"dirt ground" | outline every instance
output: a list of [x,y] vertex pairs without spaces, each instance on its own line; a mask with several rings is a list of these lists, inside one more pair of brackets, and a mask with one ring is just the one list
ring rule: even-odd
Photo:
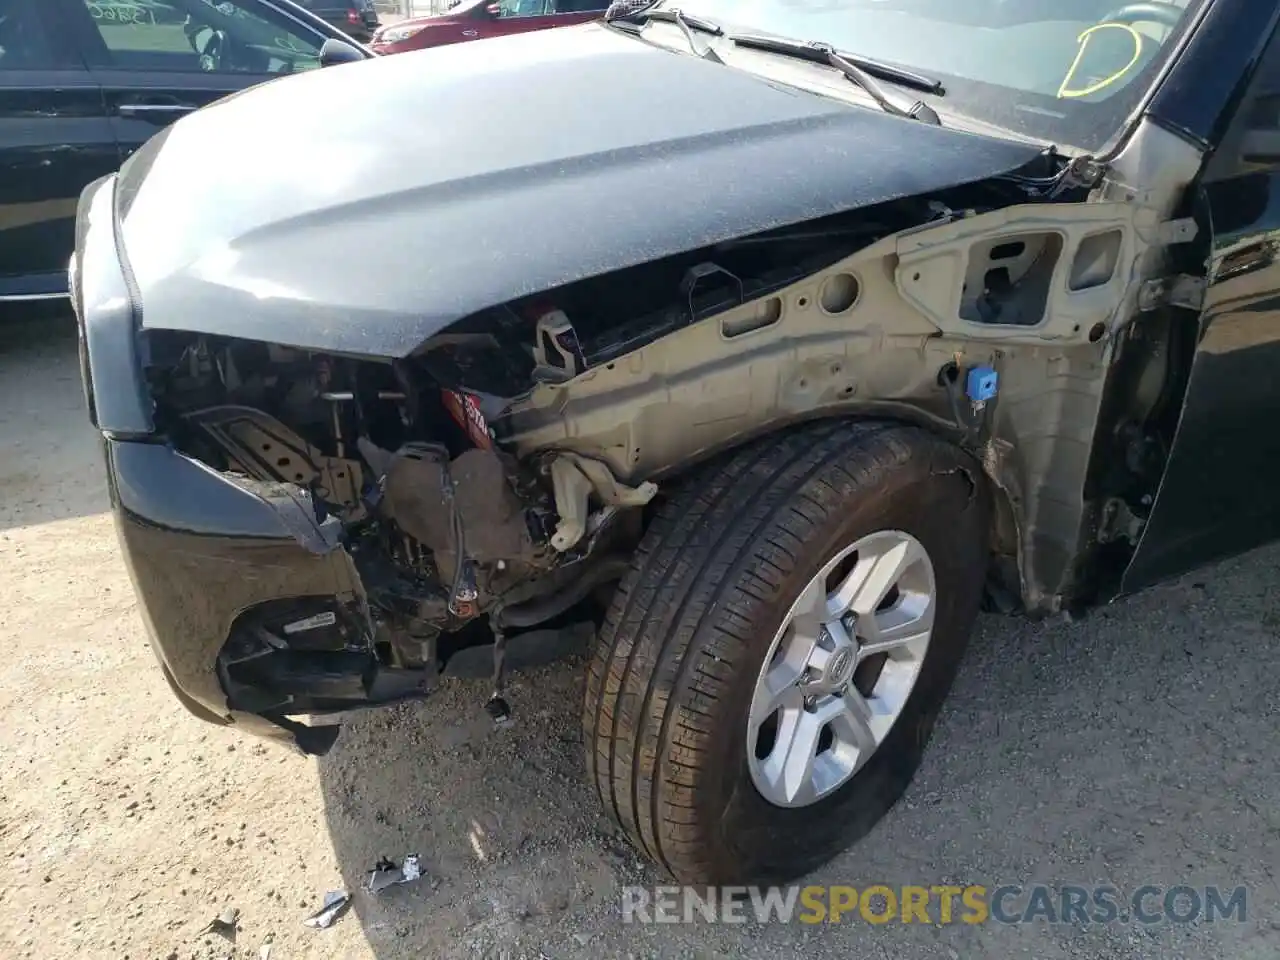
[[[584,780],[579,728],[580,663],[520,675],[511,689],[515,723],[495,732],[483,718],[484,684],[452,681],[430,702],[355,717],[328,758],[312,761],[201,723],[181,712],[154,666],[112,529],[94,435],[83,413],[72,327],[59,322],[0,326],[0,651],[0,957],[9,958],[422,958],[803,957],[957,960],[972,958],[1216,958],[1272,960],[1280,955],[1280,771],[1276,748],[1280,716],[1280,548],[1257,551],[1071,623],[984,619],[925,764],[907,798],[867,840],[820,872],[813,882],[852,884],[1012,883],[1247,886],[1244,923],[979,926],[639,926],[620,923],[619,887],[657,880],[602,817]],[[353,909],[327,931],[301,925],[327,889],[357,890],[377,857],[419,853],[429,878],[374,896],[356,892]],[[241,911],[235,943],[201,928],[230,906]]]

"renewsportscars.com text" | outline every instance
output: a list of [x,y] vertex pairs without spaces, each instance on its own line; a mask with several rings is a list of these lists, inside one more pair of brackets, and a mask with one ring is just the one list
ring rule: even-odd
[[933,885],[888,885],[850,886],[731,887],[629,886],[622,890],[622,918],[624,923],[832,923],[1015,924],[1034,923],[1067,924],[1243,922],[1247,914],[1247,888],[1231,887],[1146,884],[1127,891],[1108,885]]

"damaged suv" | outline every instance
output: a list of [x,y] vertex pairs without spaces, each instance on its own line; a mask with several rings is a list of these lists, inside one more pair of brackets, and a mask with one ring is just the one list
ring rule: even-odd
[[1271,0],[1150,2],[953,0],[691,1],[615,11],[605,23],[487,41],[486,57],[463,45],[326,69],[269,83],[181,119],[82,195],[71,275],[90,415],[101,433],[118,533],[160,665],[179,700],[197,716],[324,752],[338,728],[307,719],[427,695],[451,666],[480,660],[495,678],[488,711],[505,720],[504,664],[549,657],[581,623],[593,626],[582,710],[587,767],[603,804],[644,852],[685,882],[772,881],[805,872],[866,833],[902,794],[917,765],[982,603],[1035,616],[1097,603],[1277,535],[1277,499],[1266,489],[1279,447],[1277,207],[1269,190],[1280,167],[1280,11]]

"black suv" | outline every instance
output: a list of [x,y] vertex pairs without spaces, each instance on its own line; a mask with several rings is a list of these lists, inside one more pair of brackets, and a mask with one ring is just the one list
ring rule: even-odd
[[73,250],[76,201],[84,186],[113,170],[140,145],[173,120],[212,101],[261,81],[319,66],[321,47],[330,39],[349,41],[344,33],[287,0],[9,0],[0,0],[0,304],[65,297],[67,264]]
[[297,0],[301,5],[342,32],[362,43],[368,43],[381,24],[372,0]]
[[[261,86],[171,128],[81,197],[74,278],[88,412],[100,431],[117,531],[161,671],[193,715],[323,753],[338,731],[305,719],[437,692],[442,677],[489,662],[488,715],[508,722],[505,670],[553,658],[593,634],[580,701],[585,771],[605,812],[662,871],[685,885],[785,884],[869,833],[910,785],[983,603],[1038,616],[1074,612],[1280,537],[1280,7],[1275,0],[971,0],[752,0],[663,0],[589,24],[370,60],[345,71]],[[981,771],[963,771],[953,795],[974,798],[955,826],[994,836]],[[1236,697],[1235,666],[1188,665],[1187,679]],[[982,703],[1012,727],[1036,691],[995,691]],[[516,692],[515,717],[543,711],[550,691],[535,678]],[[1143,733],[1120,723],[1111,736],[1117,766],[1140,752]],[[1238,621],[1240,647],[1276,643],[1275,627]],[[1049,699],[1100,695],[1066,676]],[[1009,654],[1035,664],[1040,643],[1031,630]],[[348,744],[349,755],[377,753],[381,737]],[[1068,758],[1073,730],[1043,744]],[[1133,645],[1161,645],[1160,624]]]

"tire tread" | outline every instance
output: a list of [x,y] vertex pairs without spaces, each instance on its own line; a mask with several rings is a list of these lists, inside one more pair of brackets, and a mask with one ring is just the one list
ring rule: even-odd
[[727,693],[736,663],[746,661],[756,611],[774,601],[806,542],[819,534],[833,512],[859,490],[873,495],[891,472],[913,457],[930,457],[939,446],[954,460],[954,447],[923,429],[880,421],[825,421],[745,446],[698,471],[659,505],[607,612],[587,670],[583,717],[589,776],[606,811],[650,858],[675,877],[701,876],[706,872],[711,825],[697,821],[694,794],[711,756],[709,742],[717,704]]

